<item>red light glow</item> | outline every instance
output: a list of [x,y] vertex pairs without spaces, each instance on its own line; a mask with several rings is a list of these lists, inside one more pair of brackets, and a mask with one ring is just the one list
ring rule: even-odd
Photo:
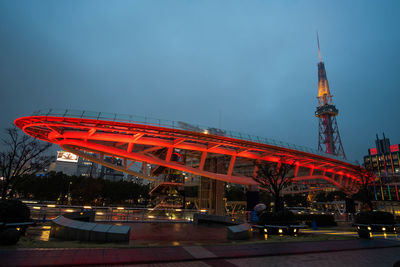
[[[30,136],[59,145],[66,151],[100,164],[145,179],[153,180],[154,178],[146,174],[135,172],[129,169],[133,162],[142,162],[165,167],[226,182],[247,185],[258,185],[251,177],[254,171],[249,174],[243,174],[236,170],[235,165],[238,161],[246,162],[251,165],[256,161],[278,162],[280,164],[291,164],[295,162],[297,167],[294,173],[295,180],[299,181],[310,180],[324,180],[329,182],[333,185],[348,192],[355,190],[354,185],[358,183],[356,166],[346,162],[320,155],[279,146],[260,143],[224,136],[144,124],[82,118],[47,116],[31,116],[15,119],[15,124]],[[208,157],[217,154],[228,159],[227,170],[222,173],[207,169],[204,164]],[[185,163],[181,152],[175,154],[174,149],[181,151],[186,151],[198,156],[196,165]],[[110,156],[123,159],[124,166],[118,166],[104,160],[104,156]],[[350,177],[342,182],[338,174]],[[96,154],[95,156],[84,152],[90,152]]]

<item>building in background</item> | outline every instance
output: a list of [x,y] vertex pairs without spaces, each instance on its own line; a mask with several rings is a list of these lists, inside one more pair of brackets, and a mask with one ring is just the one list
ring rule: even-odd
[[376,147],[368,149],[368,155],[364,156],[364,166],[372,170],[377,178],[373,186],[374,187],[375,199],[378,200],[390,201],[392,200],[399,201],[398,184],[400,180],[399,151],[399,144],[395,144],[391,145],[389,140],[383,133],[383,139],[379,139],[378,134],[376,137],[376,142],[375,140]]
[[79,157],[76,155],[72,153],[65,151],[57,151],[57,153],[56,160],[50,164],[49,169],[49,171],[60,172],[64,173],[64,174],[72,176],[72,175],[76,175],[78,167],[78,163]]
[[[97,164],[76,155],[70,152],[64,151],[57,151],[56,160],[50,164],[48,171],[61,172],[70,176],[76,175],[77,176],[81,176],[97,178],[98,176],[98,166]],[[96,155],[91,155],[94,156]]]
[[[90,161],[81,157],[79,157],[77,164],[77,170],[76,175],[79,176],[90,177],[94,178],[98,178],[99,177],[98,164]],[[88,153],[93,157],[96,157],[96,154],[87,152]]]
[[[119,181],[124,179],[124,173],[120,171],[114,170],[114,169],[103,166],[101,166],[100,177],[111,181]],[[104,161],[107,162],[114,164],[118,166],[123,166],[123,160],[119,158],[113,157],[106,157],[105,156]]]

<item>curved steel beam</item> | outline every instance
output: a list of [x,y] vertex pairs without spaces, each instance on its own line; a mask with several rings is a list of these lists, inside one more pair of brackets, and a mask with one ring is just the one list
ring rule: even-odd
[[127,173],[131,175],[136,176],[140,178],[145,179],[152,181],[156,180],[155,179],[154,177],[148,176],[141,173],[135,172],[129,169],[124,168],[120,166],[113,164],[97,158],[84,153],[79,150],[73,148],[69,145],[64,144],[66,145],[60,145],[63,149],[67,151],[77,155],[88,160],[115,170]]
[[[252,160],[288,163],[296,162],[295,181],[322,179],[336,186],[347,190],[352,189],[358,184],[356,166],[352,164],[320,155],[284,147],[218,135],[144,124],[71,117],[41,116],[32,116],[16,119],[14,123],[27,134],[39,139],[57,144],[72,152],[90,160],[114,169],[125,172],[130,171],[132,175],[151,180],[155,178],[129,170],[90,156],[79,150],[86,150],[132,160],[154,164],[222,181],[247,185],[254,185],[258,184],[251,178],[235,174],[235,165],[239,158]],[[225,174],[204,170],[204,162],[210,153],[218,154],[222,156],[230,156],[229,168]],[[202,156],[198,160],[200,167],[196,168],[178,163],[170,160],[171,153],[175,149],[195,151]],[[166,148],[168,153],[165,159],[160,158],[154,150]],[[303,176],[298,176],[299,174],[304,175],[308,168],[309,175]],[[342,177],[338,183],[335,179],[337,176]],[[312,175],[317,172],[323,175]]]

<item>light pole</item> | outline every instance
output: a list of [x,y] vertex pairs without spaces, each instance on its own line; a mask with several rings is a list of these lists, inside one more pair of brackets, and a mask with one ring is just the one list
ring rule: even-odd
[[72,182],[73,181],[70,181],[68,187],[67,202],[68,205],[71,205],[71,196],[70,189]]

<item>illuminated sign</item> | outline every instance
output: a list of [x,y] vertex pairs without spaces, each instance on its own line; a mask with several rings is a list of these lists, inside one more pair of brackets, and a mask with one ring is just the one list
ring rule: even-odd
[[399,150],[399,144],[395,144],[397,145],[391,145],[390,147],[390,151],[393,152],[398,152]]
[[57,161],[72,162],[77,162],[79,157],[76,155],[70,152],[64,151],[57,151]]
[[370,149],[369,150],[371,155],[376,155],[377,153],[377,149],[376,148],[372,148]]

